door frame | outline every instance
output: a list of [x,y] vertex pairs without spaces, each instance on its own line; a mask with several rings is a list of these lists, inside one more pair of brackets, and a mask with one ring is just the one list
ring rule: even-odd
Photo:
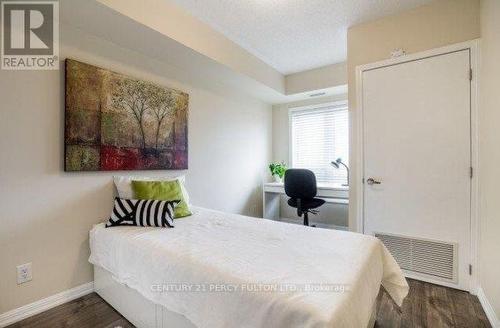
[[[472,70],[472,76],[470,93],[471,123],[470,131],[471,137],[471,165],[473,168],[473,175],[471,181],[470,245],[470,258],[472,267],[472,271],[469,283],[469,292],[476,295],[479,285],[479,234],[480,230],[479,225],[479,169],[478,154],[479,150],[478,123],[478,96],[479,74],[479,49],[480,43],[479,39],[469,41],[460,43],[390,59],[358,66],[356,68],[356,120],[354,123],[356,127],[356,147],[357,169],[353,173],[355,176],[357,195],[357,199],[355,203],[356,211],[356,232],[364,233],[364,155],[363,92],[363,73],[370,70],[424,59],[432,57],[465,50],[469,50],[470,54],[470,66]],[[431,279],[428,282],[438,282]]]

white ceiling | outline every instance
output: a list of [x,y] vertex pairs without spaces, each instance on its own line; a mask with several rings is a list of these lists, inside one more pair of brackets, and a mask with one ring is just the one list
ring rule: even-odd
[[289,74],[344,61],[346,60],[347,44],[347,28],[356,24],[400,12],[429,2],[432,0],[171,0],[185,9],[191,14],[223,34],[234,42],[283,74]]

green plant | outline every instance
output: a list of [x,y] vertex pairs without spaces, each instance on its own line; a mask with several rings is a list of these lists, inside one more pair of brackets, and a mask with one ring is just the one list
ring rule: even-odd
[[270,171],[273,176],[275,176],[275,175],[281,178],[283,178],[287,169],[287,167],[285,163],[283,162],[279,163],[278,162],[274,163],[271,163],[269,166]]

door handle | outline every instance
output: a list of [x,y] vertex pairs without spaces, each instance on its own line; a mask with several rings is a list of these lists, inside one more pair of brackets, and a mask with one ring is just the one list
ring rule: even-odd
[[367,183],[368,185],[381,184],[381,182],[376,180],[372,178],[368,178],[367,181]]

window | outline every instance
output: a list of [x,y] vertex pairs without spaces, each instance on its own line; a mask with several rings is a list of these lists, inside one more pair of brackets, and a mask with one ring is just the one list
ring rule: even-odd
[[295,168],[306,168],[312,170],[315,174],[318,182],[329,183],[343,184],[347,182],[347,171],[342,167],[339,169],[334,168],[330,163],[338,158],[348,165],[348,109],[346,101],[341,103],[336,103],[319,105],[312,108],[299,108],[290,110],[290,146],[291,166]]

